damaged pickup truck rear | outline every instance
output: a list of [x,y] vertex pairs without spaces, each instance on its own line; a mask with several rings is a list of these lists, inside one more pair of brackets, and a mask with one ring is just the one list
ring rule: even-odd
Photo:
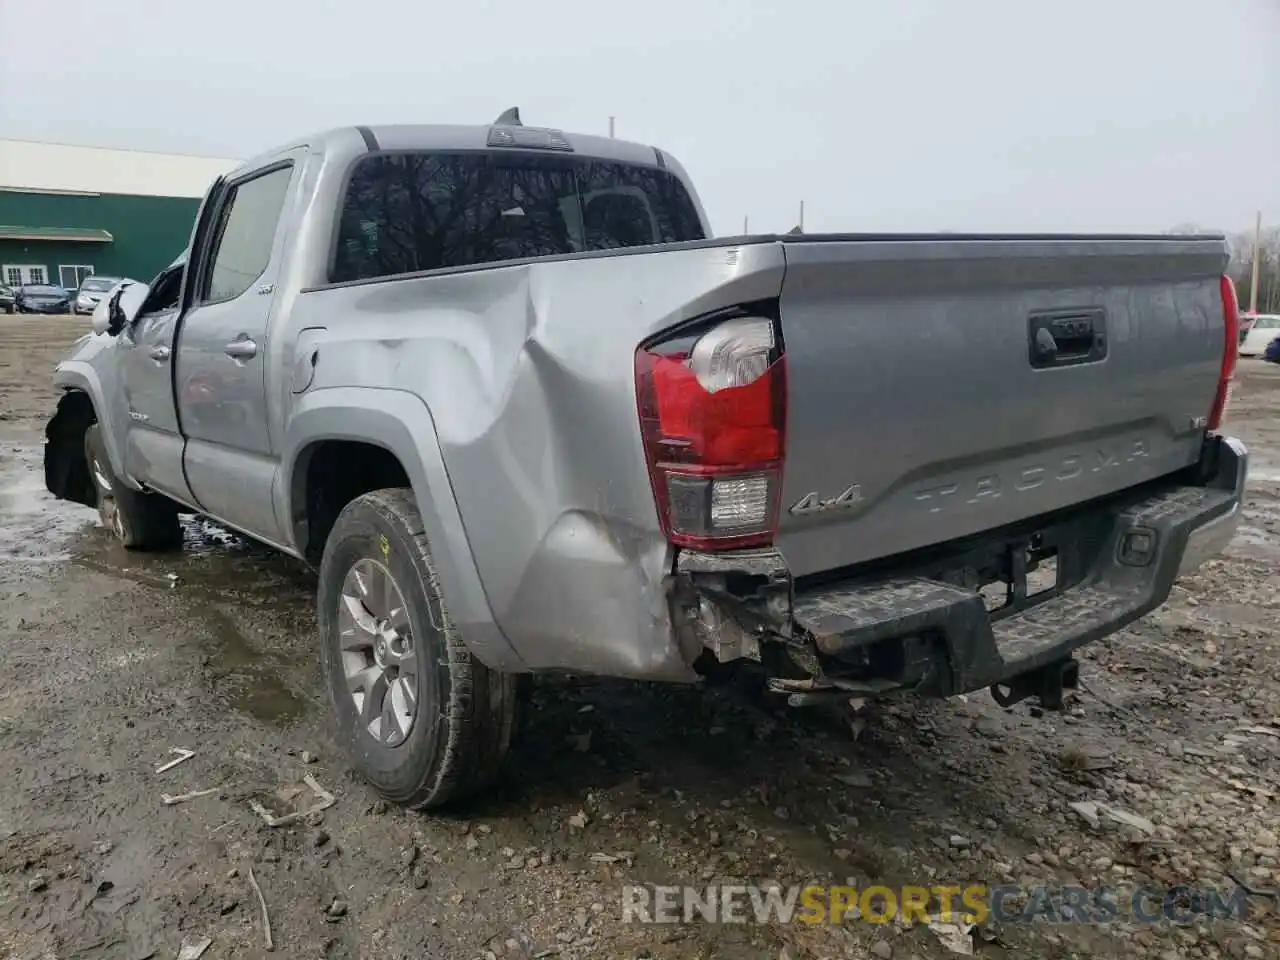
[[1072,652],[1157,608],[1176,578],[1225,546],[1239,518],[1248,462],[1243,444],[1220,433],[1236,358],[1239,319],[1222,238],[1162,236],[778,235],[715,239],[689,179],[672,155],[650,146],[523,126],[513,110],[491,126],[346,128],[299,140],[252,161],[209,189],[184,256],[152,282],[120,288],[55,379],[65,392],[47,431],[46,484],[56,496],[99,508],[105,525],[131,549],[180,545],[182,514],[203,514],[317,568],[319,650],[342,738],[360,772],[392,802],[431,807],[478,791],[494,776],[511,741],[519,674],[550,671],[693,683],[728,664],[750,667],[793,704],[908,695],[943,697],[990,687],[1004,704],[1033,695],[1052,708],[1076,679]]

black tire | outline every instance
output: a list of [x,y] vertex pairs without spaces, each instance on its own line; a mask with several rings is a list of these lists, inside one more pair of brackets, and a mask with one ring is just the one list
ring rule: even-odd
[[97,506],[103,526],[128,549],[141,551],[175,549],[182,545],[182,530],[179,522],[177,504],[164,497],[132,490],[121,483],[112,471],[98,423],[89,426],[85,434],[85,455],[90,479],[97,494]]
[[[443,602],[432,556],[411,490],[391,487],[369,493],[352,500],[339,515],[325,543],[318,576],[317,603],[323,667],[337,719],[340,738],[359,773],[389,802],[419,810],[470,798],[495,780],[510,746],[516,719],[517,689],[515,677],[492,670],[472,658]],[[422,666],[416,674],[416,714],[406,737],[395,747],[377,740],[361,717],[347,683],[339,618],[346,575],[362,560],[385,566],[403,599],[416,662]]]

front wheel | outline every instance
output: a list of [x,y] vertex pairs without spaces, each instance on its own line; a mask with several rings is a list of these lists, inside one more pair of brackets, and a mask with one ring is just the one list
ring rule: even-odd
[[362,495],[343,508],[325,544],[318,577],[317,602],[323,665],[342,740],[361,775],[388,801],[422,810],[469,797],[495,780],[510,745],[516,710],[516,685],[513,676],[498,673],[473,660],[444,604],[420,515],[410,490],[395,487]]
[[112,471],[99,424],[89,425],[85,435],[85,455],[90,479],[95,489],[98,510],[102,524],[128,549],[139,550],[174,549],[182,544],[182,534],[176,504],[160,496],[130,489],[118,480]]

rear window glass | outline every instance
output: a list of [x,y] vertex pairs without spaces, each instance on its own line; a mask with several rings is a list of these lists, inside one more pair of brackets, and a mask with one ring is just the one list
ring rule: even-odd
[[703,239],[705,235],[692,200],[676,176],[660,168],[559,156],[479,153],[455,154],[380,154],[361,160],[354,169],[342,209],[331,280],[341,282],[452,267],[460,267],[550,255]]
[[83,281],[81,285],[81,290],[92,291],[108,291],[117,281],[113,278],[90,278]]
[[1280,329],[1280,316],[1273,316],[1265,315],[1257,317],[1254,323],[1254,327],[1258,329]]

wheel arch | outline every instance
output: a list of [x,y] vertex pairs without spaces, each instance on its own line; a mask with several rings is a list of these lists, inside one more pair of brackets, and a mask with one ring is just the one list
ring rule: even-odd
[[[375,465],[368,473],[384,485],[400,485],[390,465],[393,461],[415,496],[445,601],[471,652],[489,668],[519,673],[524,665],[496,624],[475,561],[438,442],[434,421],[426,404],[417,396],[406,391],[381,388],[341,387],[305,393],[288,423],[282,459],[282,472],[276,491],[278,516],[284,519],[296,550],[303,557],[316,557],[323,548],[316,535],[329,518],[309,517],[308,489],[318,457],[326,457],[326,445],[337,444],[344,453],[361,449],[384,452],[393,460]],[[364,493],[363,484],[338,485],[347,492]]]
[[[136,488],[125,472],[122,439],[115,418],[107,414],[109,409],[106,392],[96,370],[88,362],[76,361],[64,361],[56,368],[54,380],[55,385],[63,390],[53,417],[46,428],[46,436],[49,437],[49,429],[66,409],[84,401],[75,396],[79,394],[88,399],[93,416],[84,426],[85,430],[90,422],[98,422],[112,470],[129,487]],[[84,439],[82,429],[80,443]]]
[[46,424],[43,463],[46,489],[58,499],[93,507],[97,505],[97,494],[89,469],[88,459],[85,454],[85,442],[87,431],[98,420],[93,401],[87,392],[79,389],[66,389],[58,401],[54,413]]

